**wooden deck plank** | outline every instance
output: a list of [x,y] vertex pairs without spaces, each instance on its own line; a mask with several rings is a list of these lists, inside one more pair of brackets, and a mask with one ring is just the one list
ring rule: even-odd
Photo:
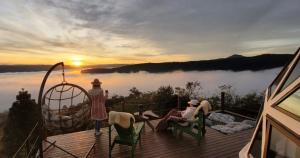
[[[243,146],[249,141],[253,130],[247,130],[235,134],[227,135],[221,133],[211,128],[207,128],[207,132],[205,136],[201,141],[198,147],[197,142],[193,137],[185,134],[181,137],[175,137],[170,133],[166,132],[160,133],[153,132],[146,124],[146,130],[142,134],[142,142],[141,146],[137,145],[135,153],[136,157],[146,158],[159,157],[185,158],[194,157],[207,157],[211,158],[218,157],[238,157],[238,153]],[[56,144],[68,151],[79,157],[83,157],[95,141],[96,142],[95,147],[92,151],[90,157],[108,157],[108,128],[103,128],[103,133],[99,138],[95,138],[93,130],[79,132],[67,134],[48,137],[48,141],[57,141]],[[130,157],[130,148],[126,146],[116,145],[113,150],[112,155],[113,158],[125,157]],[[56,148],[50,148],[43,156],[51,158],[54,157],[72,157]],[[156,125],[159,120],[155,120],[151,122]]]

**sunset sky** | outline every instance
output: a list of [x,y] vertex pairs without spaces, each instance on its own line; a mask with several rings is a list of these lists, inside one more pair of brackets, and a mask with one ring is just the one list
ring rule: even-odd
[[76,64],[105,64],[180,61],[210,59],[229,56],[233,54],[239,54],[250,56],[266,53],[293,53],[300,45],[300,0],[253,0],[249,1],[243,0],[0,0],[0,64],[51,64],[61,61]]

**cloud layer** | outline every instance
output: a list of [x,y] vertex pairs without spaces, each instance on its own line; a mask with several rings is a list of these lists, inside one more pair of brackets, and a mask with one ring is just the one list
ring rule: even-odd
[[90,64],[113,63],[128,63],[174,61],[194,60],[224,57],[234,54],[255,55],[263,53],[292,53],[300,45],[300,21],[298,17],[300,13],[300,1],[296,0],[281,1],[277,0],[255,0],[251,1],[231,0],[149,0],[87,0],[70,0],[66,1],[56,0],[33,0],[29,1],[19,0],[5,0],[0,2],[0,53],[2,57],[0,63],[4,64],[15,63],[43,63],[47,64],[52,62],[70,59],[74,56],[78,56]]

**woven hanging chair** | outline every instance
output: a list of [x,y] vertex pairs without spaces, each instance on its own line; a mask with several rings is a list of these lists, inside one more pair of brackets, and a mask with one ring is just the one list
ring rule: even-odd
[[44,125],[47,130],[48,134],[52,135],[55,134],[66,133],[84,130],[90,122],[90,116],[91,102],[90,98],[85,90],[80,86],[64,82],[54,86],[47,90],[43,97],[42,102],[42,112],[44,123]]

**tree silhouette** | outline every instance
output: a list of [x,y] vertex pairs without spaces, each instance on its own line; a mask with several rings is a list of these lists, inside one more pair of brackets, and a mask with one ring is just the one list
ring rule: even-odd
[[31,99],[31,95],[26,91],[25,92],[23,88],[16,97],[17,100],[13,103],[12,107],[9,110],[9,112],[6,124],[4,128],[4,134],[3,138],[4,148],[4,154],[10,157],[15,153],[22,144],[25,139],[38,120],[39,113],[38,110],[38,106],[35,101],[36,100]]

